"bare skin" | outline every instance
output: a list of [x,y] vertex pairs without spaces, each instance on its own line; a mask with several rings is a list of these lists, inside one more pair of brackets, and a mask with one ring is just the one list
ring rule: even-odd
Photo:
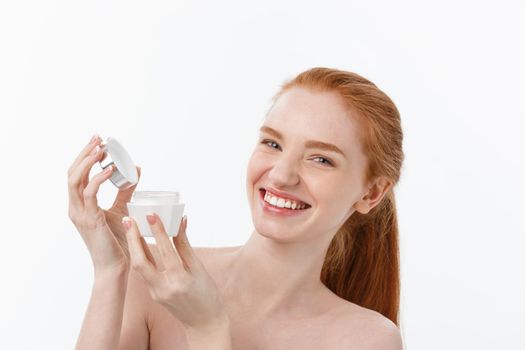
[[[232,349],[353,349],[376,349],[372,341],[385,332],[397,332],[395,325],[381,315],[340,298],[328,290],[315,304],[304,307],[303,315],[293,315],[287,311],[265,318],[255,317],[250,309],[242,308],[232,300],[225,303],[231,322]],[[179,321],[163,308],[152,300],[144,283],[132,269],[130,279],[126,304],[126,312],[143,319],[143,333],[148,336],[150,350],[187,349],[184,332]],[[228,274],[228,266],[240,247],[214,248],[203,248],[199,247],[194,249],[221,291]],[[149,244],[156,261],[160,261],[155,245]],[[384,349],[402,349],[401,344],[393,345]],[[138,347],[135,349],[146,349],[146,347]],[[148,343],[145,339],[143,345]]]
[[[248,165],[246,187],[254,229],[244,246],[223,248],[195,248],[196,253],[217,285],[230,320],[233,349],[332,349],[397,350],[402,349],[400,333],[395,324],[380,314],[344,300],[333,293],[320,281],[320,274],[328,246],[338,229],[353,212],[367,213],[380,202],[392,184],[382,177],[366,182],[364,176],[367,161],[361,147],[359,124],[336,92],[318,92],[295,87],[281,95],[274,105],[262,125],[278,131],[279,135],[266,128],[260,135]],[[139,289],[142,293],[132,293],[136,299],[126,299],[128,311],[139,307],[149,330],[150,349],[187,349],[184,334],[177,320],[163,308],[151,302],[147,291],[138,278],[131,278],[130,290]],[[265,209],[260,192],[261,188],[269,188],[295,197],[311,206],[297,215],[283,217]],[[310,139],[333,144],[341,150],[342,154],[316,147],[308,147]],[[152,255],[156,254],[155,247],[151,245]]]
[[[228,332],[219,331],[212,336],[231,337],[232,349],[331,349],[400,350],[402,346],[399,330],[393,323],[378,313],[358,306],[335,295],[320,280],[320,274],[329,244],[339,228],[356,211],[366,214],[379,203],[393,184],[382,176],[368,181],[364,176],[367,162],[361,146],[361,130],[356,117],[337,93],[313,91],[301,88],[293,88],[284,93],[274,104],[263,124],[260,136],[248,163],[246,187],[254,229],[244,246],[224,248],[195,248],[195,254],[207,271],[216,297],[218,292],[229,320]],[[111,171],[99,173],[89,180],[89,171],[102,155],[96,148],[101,140],[94,137],[83,149],[68,170],[69,215],[87,245],[95,267],[95,281],[92,295],[77,343],[77,349],[97,348],[112,349],[187,349],[187,333],[173,314],[151,298],[149,287],[138,272],[130,269],[126,241],[117,219],[127,214],[125,205],[135,188],[120,192],[112,209],[104,211],[98,205],[96,196],[99,186],[111,176]],[[155,245],[151,245],[151,257],[159,268],[164,269]],[[269,193],[279,196],[278,202],[273,197],[270,205],[264,195]],[[286,200],[286,210],[283,197],[297,199],[301,205]],[[229,340],[223,343],[229,348]]]

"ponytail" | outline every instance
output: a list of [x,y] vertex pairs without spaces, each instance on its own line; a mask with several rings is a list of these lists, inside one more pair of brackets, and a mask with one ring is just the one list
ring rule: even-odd
[[394,193],[390,190],[378,205],[365,215],[355,211],[337,232],[329,246],[321,273],[321,281],[337,295],[349,301],[369,309],[377,311],[399,326],[398,317],[400,291],[399,268],[398,229]]

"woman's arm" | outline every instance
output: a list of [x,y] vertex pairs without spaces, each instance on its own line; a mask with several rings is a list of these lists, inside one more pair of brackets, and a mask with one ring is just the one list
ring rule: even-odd
[[113,350],[117,349],[119,342],[123,316],[123,310],[126,292],[129,268],[122,268],[96,273],[91,297],[76,345],[76,350],[96,349],[99,350]]
[[[182,323],[185,329],[187,343],[191,350],[204,349],[231,350],[230,323],[216,283],[209,274],[191,246],[186,236],[187,219],[185,215],[182,219],[177,235],[170,239],[166,232],[162,222],[156,213],[148,213],[147,219],[157,244],[158,256],[156,260],[141,234],[134,219],[126,217],[122,220],[127,232],[127,240],[129,244],[130,259],[133,269],[139,272],[148,286],[152,299],[163,306]],[[163,269],[159,271],[158,265],[162,265]]]
[[[119,342],[123,316],[124,301],[126,293],[129,264],[128,246],[124,230],[117,226],[119,217],[128,214],[125,204],[131,198],[136,185],[124,190],[120,189],[113,205],[109,210],[104,210],[98,206],[97,193],[101,184],[111,177],[113,165],[89,179],[89,175],[93,165],[103,159],[105,153],[101,150],[102,139],[96,135],[80,152],[68,170],[68,190],[69,198],[68,215],[80,234],[89,251],[95,272],[95,280],[90,301],[77,342],[76,349],[115,349]],[[137,172],[140,177],[140,168],[137,166]],[[110,226],[115,227],[114,232]]]

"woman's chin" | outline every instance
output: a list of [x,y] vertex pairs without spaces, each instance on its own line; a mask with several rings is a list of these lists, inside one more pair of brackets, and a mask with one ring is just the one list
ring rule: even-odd
[[287,243],[294,242],[300,240],[301,233],[294,230],[287,229],[287,228],[277,224],[273,225],[266,222],[261,224],[255,223],[255,228],[257,233],[262,236],[280,243]]
[[290,237],[277,234],[276,234],[272,232],[268,233],[263,231],[264,232],[262,232],[258,230],[256,231],[262,236],[273,241],[280,243],[289,243],[295,241],[295,240],[290,238]]

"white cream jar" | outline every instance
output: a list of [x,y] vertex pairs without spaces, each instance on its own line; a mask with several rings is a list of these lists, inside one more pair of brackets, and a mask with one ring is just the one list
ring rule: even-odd
[[184,210],[184,203],[179,203],[179,193],[172,191],[134,191],[132,199],[127,205],[129,216],[133,218],[137,223],[141,235],[145,237],[154,237],[146,218],[147,213],[151,211],[156,213],[160,218],[169,237],[177,236],[179,227],[181,222]]
[[[180,202],[179,193],[171,191],[134,191],[132,199],[127,205],[129,216],[135,220],[139,228],[140,234],[145,237],[154,237],[146,218],[148,212],[155,212],[160,218],[169,237],[178,235],[178,229],[182,219],[184,208],[184,204]],[[110,179],[113,184],[121,190],[126,189],[138,183],[138,175],[135,164],[126,150],[116,139],[109,137],[101,142],[101,148],[104,153],[103,159],[98,162],[103,170],[112,165],[114,169]]]

